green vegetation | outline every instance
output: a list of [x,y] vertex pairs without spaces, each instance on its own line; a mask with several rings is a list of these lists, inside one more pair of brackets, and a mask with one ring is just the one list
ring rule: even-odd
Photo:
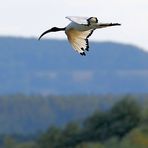
[[4,148],[147,148],[148,146],[148,104],[141,105],[142,103],[133,97],[129,96],[124,96],[124,97],[112,105],[110,109],[103,111],[99,109],[87,117],[81,122],[70,122],[63,127],[54,126],[50,126],[44,133],[40,133],[36,136],[30,140],[20,140],[12,136],[7,136],[3,137],[2,144]]

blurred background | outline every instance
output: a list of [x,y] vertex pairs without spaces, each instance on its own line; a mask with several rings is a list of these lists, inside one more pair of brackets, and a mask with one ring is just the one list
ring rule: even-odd
[[[148,3],[146,0],[137,0],[133,1],[121,0],[84,0],[76,0],[72,1],[64,0],[59,1],[41,0],[22,1],[16,0],[10,1],[6,0],[1,2],[0,9],[0,71],[0,147],[3,148],[120,148],[148,148],[148,46],[147,42],[148,28],[148,11],[147,7]],[[44,39],[38,42],[38,38],[42,32],[54,26],[61,27],[65,27],[70,21],[64,18],[67,16],[93,16],[97,17],[99,22],[108,23],[121,23],[121,27],[115,27],[96,30],[90,38],[90,50],[84,58],[74,51],[68,42],[65,34],[62,32],[48,34]]]

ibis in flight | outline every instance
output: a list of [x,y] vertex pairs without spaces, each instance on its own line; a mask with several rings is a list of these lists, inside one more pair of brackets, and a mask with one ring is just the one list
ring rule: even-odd
[[86,55],[85,52],[89,50],[89,44],[88,39],[96,28],[97,29],[113,26],[117,26],[122,24],[116,23],[102,23],[98,22],[98,21],[97,17],[83,17],[69,16],[65,18],[69,19],[71,22],[66,27],[62,28],[54,27],[42,33],[40,37],[39,36],[39,40],[46,34],[50,32],[65,31],[65,35],[66,34],[68,39],[72,46],[78,53],[82,55]]

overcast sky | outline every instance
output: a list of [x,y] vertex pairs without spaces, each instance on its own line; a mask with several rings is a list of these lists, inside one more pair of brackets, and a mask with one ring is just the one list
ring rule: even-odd
[[[136,45],[143,48],[148,51],[148,0],[1,0],[0,7],[0,35],[10,36],[8,35],[14,36],[37,37],[44,31],[48,29],[53,26],[61,27],[66,26],[69,22],[69,20],[65,19],[65,16],[96,16],[100,22],[117,22],[122,24],[122,26],[103,29],[95,31],[93,35],[90,38],[90,40],[105,41],[114,41]],[[47,37],[50,38],[66,38],[65,34],[60,32],[61,33],[48,34]]]

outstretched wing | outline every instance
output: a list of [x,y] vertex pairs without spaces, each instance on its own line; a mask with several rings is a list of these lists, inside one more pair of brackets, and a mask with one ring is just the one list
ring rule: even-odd
[[94,23],[98,23],[98,21],[97,17],[83,17],[71,16],[67,16],[66,18],[73,22],[75,22],[75,23],[88,26],[93,23],[94,25]]
[[78,24],[88,25],[88,21],[89,17],[83,17],[71,16],[67,16],[66,18],[73,22],[77,23]]
[[89,36],[93,33],[94,30],[93,29],[91,30],[85,31],[81,32],[83,31],[78,31],[74,29],[68,29],[70,30],[66,31],[66,36],[67,34],[68,39],[72,46],[75,50],[76,51],[82,55],[86,55],[85,52],[86,51],[90,50],[89,49],[89,44],[88,40]]

